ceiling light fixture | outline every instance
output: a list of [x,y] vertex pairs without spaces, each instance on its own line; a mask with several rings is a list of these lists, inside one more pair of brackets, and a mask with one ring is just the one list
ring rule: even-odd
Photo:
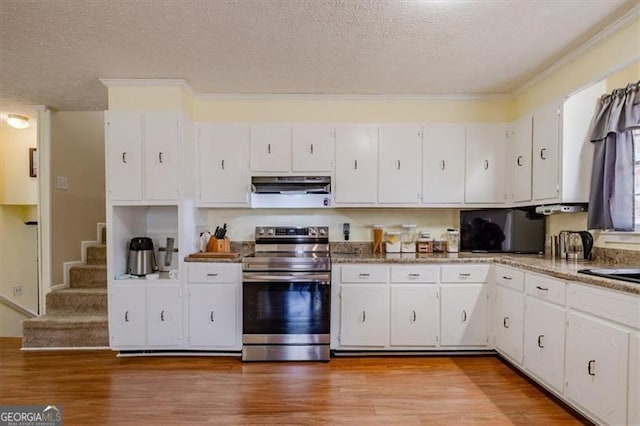
[[24,129],[28,127],[29,127],[29,118],[25,116],[16,114],[9,114],[7,119],[7,123],[12,127],[16,128],[17,129]]

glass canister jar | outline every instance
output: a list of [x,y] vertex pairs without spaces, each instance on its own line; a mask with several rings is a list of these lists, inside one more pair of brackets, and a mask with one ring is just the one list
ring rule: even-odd
[[416,242],[416,251],[419,253],[433,253],[433,240],[430,235],[429,231],[421,231],[418,238]]
[[447,252],[452,253],[457,253],[459,250],[459,231],[455,229],[447,229]]
[[402,233],[401,238],[402,242],[401,247],[401,252],[415,253],[416,249],[415,243],[417,235],[416,234],[416,224],[402,224]]
[[433,244],[433,253],[445,253],[447,250],[447,241],[444,239],[434,239]]
[[379,224],[374,224],[372,234],[373,232],[373,253],[383,253],[384,226]]
[[397,253],[401,252],[401,232],[397,231],[387,231],[385,234],[385,249],[387,253]]

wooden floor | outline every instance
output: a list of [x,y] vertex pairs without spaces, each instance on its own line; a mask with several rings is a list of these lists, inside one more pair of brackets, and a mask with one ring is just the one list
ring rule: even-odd
[[20,352],[20,339],[0,338],[0,405],[47,404],[62,406],[64,425],[111,424],[322,424],[387,425],[526,424],[531,425],[580,424],[581,420],[562,407],[496,357],[400,357],[334,358],[328,363],[242,363],[239,358],[219,357],[156,357],[118,358],[110,351],[56,352]]

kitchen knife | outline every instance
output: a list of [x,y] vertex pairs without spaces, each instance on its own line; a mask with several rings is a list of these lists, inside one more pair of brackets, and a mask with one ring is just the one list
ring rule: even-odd
[[216,226],[216,228],[213,234],[214,238],[219,238],[218,236],[219,232],[219,228],[220,230],[219,226]]

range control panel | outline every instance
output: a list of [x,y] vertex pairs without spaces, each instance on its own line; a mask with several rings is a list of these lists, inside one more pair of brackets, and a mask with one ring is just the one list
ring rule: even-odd
[[289,239],[296,240],[302,238],[310,238],[308,239],[320,238],[327,239],[329,231],[327,226],[310,226],[308,227],[256,227],[255,234],[256,241],[267,239]]

